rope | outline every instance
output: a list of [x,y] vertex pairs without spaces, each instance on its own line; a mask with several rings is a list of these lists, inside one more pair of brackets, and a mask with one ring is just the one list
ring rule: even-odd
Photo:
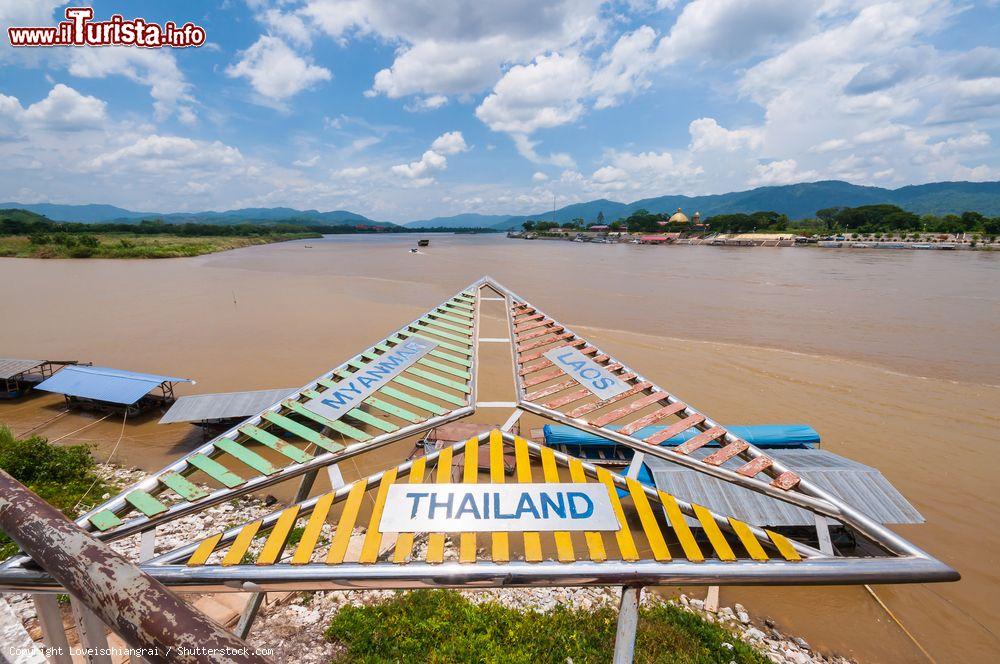
[[[118,439],[116,442],[114,447],[105,464],[109,464],[114,456],[121,442],[124,437],[125,427],[127,420],[128,412],[126,409],[123,419],[122,428]],[[99,480],[99,477],[95,477],[95,479],[73,507],[73,511],[75,511],[87,496]],[[111,415],[109,415],[101,419],[105,419]]]
[[109,414],[76,430],[70,432],[54,440],[50,441],[50,444],[54,444],[72,435],[97,424],[111,416],[112,413]]
[[932,664],[937,664],[936,660],[930,654],[920,643],[914,636],[902,623],[883,601],[867,583],[863,586],[868,592],[885,611],[889,616],[899,627],[904,633]]
[[19,433],[19,437],[24,437],[41,428],[45,426],[56,419],[57,419],[70,412],[68,409],[62,411],[53,417],[20,434]]

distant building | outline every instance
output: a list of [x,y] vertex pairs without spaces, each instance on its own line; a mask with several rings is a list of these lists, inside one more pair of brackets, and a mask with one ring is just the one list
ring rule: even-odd
[[685,224],[690,223],[690,219],[683,213],[681,208],[678,208],[676,212],[669,218],[668,223],[673,224]]
[[588,231],[599,232],[607,231],[611,228],[607,225],[594,225],[587,228]]

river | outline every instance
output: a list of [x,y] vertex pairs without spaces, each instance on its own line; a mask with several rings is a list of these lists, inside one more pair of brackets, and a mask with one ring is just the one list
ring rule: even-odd
[[[928,522],[896,530],[964,574],[956,584],[875,587],[876,592],[937,661],[991,661],[1000,650],[997,557],[998,463],[993,457],[1000,414],[1000,253],[973,252],[633,246],[514,240],[496,236],[430,235],[432,245],[413,255],[414,235],[342,236],[250,248],[194,258],[152,261],[0,259],[0,356],[79,359],[109,366],[196,378],[181,393],[292,387],[306,382],[487,273],[719,421],[731,423],[807,422],[822,434],[824,448],[879,468],[921,512]],[[803,635],[815,647],[854,656],[865,662],[927,661],[863,589],[852,588],[722,589],[722,603],[742,602],[759,615],[771,616],[785,632]],[[46,437],[95,443],[97,456],[106,458],[121,437],[115,461],[154,470],[191,447],[196,437],[184,425],[158,426],[153,417],[126,424],[69,414],[41,427]],[[37,396],[0,406],[0,420],[24,432],[58,415],[59,397]],[[405,454],[407,445],[396,445],[372,460],[363,455],[347,475],[376,471]],[[509,400],[509,377],[481,375],[481,400]]]

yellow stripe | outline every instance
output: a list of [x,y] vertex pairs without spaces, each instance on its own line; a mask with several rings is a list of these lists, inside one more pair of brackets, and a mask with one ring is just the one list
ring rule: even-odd
[[[472,438],[466,442],[464,450],[465,457],[463,482],[467,484],[476,484],[478,477],[478,438]],[[477,538],[476,533],[461,533],[460,538],[460,555],[459,559],[461,563],[474,563],[476,559]]]
[[262,523],[260,519],[245,526],[239,533],[222,561],[223,566],[237,565],[241,563]]
[[[591,560],[597,562],[605,561],[607,557],[602,536],[600,532],[585,532],[585,538],[588,548]],[[568,463],[571,481],[578,483],[586,483],[587,479],[581,463],[578,459],[571,458]]]
[[695,562],[704,562],[704,557],[674,497],[661,491],[659,496],[664,509],[674,531],[688,560]]
[[[407,563],[411,557],[414,537],[414,533],[400,533],[397,538],[393,559],[394,563]],[[413,462],[409,475],[409,484],[415,484],[422,482],[426,466],[426,457],[420,457]]]
[[641,523],[655,560],[662,562],[670,560],[671,556],[668,548],[644,490],[639,482],[632,478],[627,478],[626,482]]
[[[526,441],[522,438],[515,437],[515,450],[516,468],[518,483],[529,484],[533,482],[529,455]],[[542,558],[541,543],[539,532],[524,532],[523,537],[526,562],[540,562]]]
[[800,561],[801,557],[788,539],[778,533],[765,529],[765,532],[783,557],[789,561]]
[[768,560],[768,556],[759,543],[747,524],[729,516],[728,520],[733,529],[753,560],[760,561],[764,561]]
[[[557,555],[560,562],[575,562],[575,554],[570,533],[565,531],[556,531],[554,535],[557,551]],[[558,471],[553,452],[549,447],[541,447],[541,456],[543,471],[543,475],[546,482],[551,483],[556,483],[560,482]]]
[[338,564],[343,563],[364,494],[367,489],[367,480],[358,480],[353,485],[346,500],[335,534],[332,539],[326,562],[330,564]]
[[[499,484],[505,483],[505,471],[503,455],[503,441],[501,432],[495,428],[490,434],[489,442],[490,450],[490,472],[491,482]],[[492,537],[492,562],[509,562],[510,558],[509,551],[509,537],[507,532],[493,532]]]
[[389,487],[395,480],[397,472],[397,468],[392,468],[384,472],[379,487],[375,503],[369,522],[361,553],[358,562],[367,564],[374,563],[377,558],[383,534],[379,530],[379,525],[384,508]]
[[274,564],[279,558],[284,548],[291,530],[294,526],[299,510],[299,506],[295,505],[283,511],[273,527],[257,560],[257,565],[267,565]]
[[[437,461],[437,467],[436,482],[440,484],[443,483],[450,483],[453,457],[453,447],[445,447],[441,451]],[[441,533],[433,533],[429,536],[426,560],[429,563],[439,563],[443,562],[445,539],[445,534]]]
[[597,479],[606,486],[613,509],[621,528],[616,533],[616,539],[622,559],[628,561],[638,560],[639,556],[632,536],[613,480],[609,471],[602,467],[597,467]]
[[731,561],[735,560],[735,555],[726,540],[710,512],[702,506],[692,503],[692,507],[718,558],[724,561]]
[[220,532],[202,541],[187,562],[187,566],[198,566],[204,564],[212,553],[224,534]]
[[306,564],[310,562],[314,551],[334,498],[334,493],[329,493],[320,497],[317,501],[291,561],[292,564]]

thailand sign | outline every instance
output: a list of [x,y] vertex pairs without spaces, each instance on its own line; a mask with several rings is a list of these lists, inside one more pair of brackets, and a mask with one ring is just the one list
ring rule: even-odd
[[575,348],[560,347],[552,349],[544,353],[545,357],[587,389],[603,400],[616,396],[629,390],[629,386]]
[[612,508],[607,488],[603,485],[582,483],[554,483],[550,484],[401,485],[397,483],[389,487],[379,529],[382,533],[451,532],[617,531],[621,528]]
[[363,369],[338,383],[336,387],[303,404],[309,410],[330,420],[336,420],[359,405],[363,400],[382,387],[392,379],[436,347],[437,343],[421,336],[411,336],[407,340],[396,346]]

